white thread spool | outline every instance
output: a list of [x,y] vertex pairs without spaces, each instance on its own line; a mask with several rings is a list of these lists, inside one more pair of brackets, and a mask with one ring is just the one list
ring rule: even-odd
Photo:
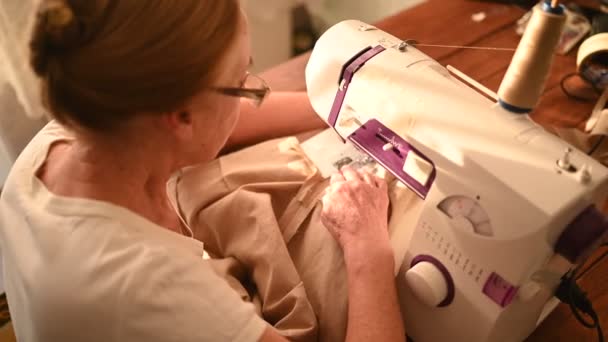
[[608,54],[608,33],[598,33],[585,40],[581,45],[577,54],[577,71],[584,79],[593,84],[596,88],[603,89],[608,89],[608,77],[606,76],[608,69],[608,64],[604,63]]
[[500,87],[498,92],[500,104],[507,110],[518,113],[528,113],[534,108],[543,92],[545,84],[552,62],[555,50],[560,40],[562,31],[566,20],[565,10],[562,6],[553,7],[546,2],[534,8],[534,12]]

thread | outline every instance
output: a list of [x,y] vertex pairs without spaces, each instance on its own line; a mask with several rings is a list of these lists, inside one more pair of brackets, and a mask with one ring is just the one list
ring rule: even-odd
[[430,44],[425,44],[419,43],[415,42],[417,43],[412,43],[410,44],[416,47],[429,47],[450,48],[466,49],[479,50],[484,50],[501,51],[505,51],[512,52],[517,50],[513,48],[486,47],[468,46],[452,45]]
[[531,111],[536,105],[544,89],[545,83],[549,73],[554,53],[559,42],[566,19],[564,13],[558,14],[537,6],[534,10],[528,26],[519,44],[512,61],[503,80],[498,92],[501,105],[509,111],[523,113]]
[[454,67],[449,65],[445,68],[449,71],[465,82],[472,86],[479,91],[496,101],[498,100],[497,94],[477,81],[467,75]]

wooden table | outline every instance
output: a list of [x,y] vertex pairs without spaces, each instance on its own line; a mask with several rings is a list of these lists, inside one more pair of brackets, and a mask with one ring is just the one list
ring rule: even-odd
[[[413,39],[425,44],[436,44],[516,48],[520,38],[515,32],[515,22],[526,12],[520,7],[482,2],[459,0],[429,0],[427,2],[397,14],[380,22],[376,26],[402,39]],[[569,127],[580,126],[590,114],[593,104],[575,101],[567,97],[561,90],[559,84],[563,76],[576,71],[575,51],[566,56],[556,56],[546,89],[537,110],[532,114],[533,119],[546,127],[554,126]],[[512,57],[512,52],[508,52],[422,47],[420,49],[444,65],[452,65],[493,90],[497,90]],[[546,320],[526,341],[597,341],[596,330],[589,330],[580,325],[573,316],[567,306],[562,304]],[[304,69],[310,54],[304,54],[261,74],[275,90],[305,90]],[[583,278],[580,283],[593,302],[596,310],[600,316],[604,331],[608,333],[608,259]],[[481,22],[472,21],[471,15],[484,11],[488,18]],[[578,0],[579,3],[592,4],[593,1]],[[601,251],[597,251],[590,259],[597,257]]]

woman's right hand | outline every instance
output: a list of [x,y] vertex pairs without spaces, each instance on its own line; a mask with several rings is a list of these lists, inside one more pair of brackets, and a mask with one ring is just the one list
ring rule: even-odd
[[322,200],[323,204],[323,209],[321,218],[323,223],[332,234],[344,251],[346,256],[353,250],[366,252],[379,251],[385,252],[390,250],[390,242],[388,232],[388,212],[389,202],[387,186],[385,181],[365,171],[356,171],[346,166],[340,172],[332,176],[330,184]]

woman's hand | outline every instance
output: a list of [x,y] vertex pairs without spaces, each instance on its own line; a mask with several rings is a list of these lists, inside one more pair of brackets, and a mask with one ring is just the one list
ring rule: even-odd
[[356,171],[346,166],[338,173],[332,176],[330,184],[323,199],[323,210],[321,218],[323,223],[336,239],[347,255],[350,250],[365,251],[385,251],[391,247],[388,232],[388,212],[389,202],[387,185],[385,181],[365,171]]
[[364,171],[358,172],[345,167],[341,172],[333,176],[323,200],[322,222],[334,236],[343,249],[347,276],[349,297],[348,312],[347,342],[360,341],[387,341],[404,342],[406,335],[399,307],[394,272],[394,255],[390,243],[388,231],[388,209],[389,205],[388,188],[385,181]]

